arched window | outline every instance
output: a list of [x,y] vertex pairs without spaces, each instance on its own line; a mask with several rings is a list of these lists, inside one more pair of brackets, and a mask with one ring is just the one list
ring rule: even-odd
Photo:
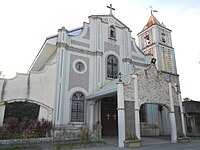
[[110,26],[109,31],[109,37],[113,39],[117,38],[116,37],[116,30],[114,26]]
[[84,105],[85,95],[81,92],[77,92],[73,94],[72,96],[72,100],[71,115],[71,122],[84,122]]
[[109,55],[107,58],[107,77],[110,78],[117,78],[118,74],[118,59],[113,55]]

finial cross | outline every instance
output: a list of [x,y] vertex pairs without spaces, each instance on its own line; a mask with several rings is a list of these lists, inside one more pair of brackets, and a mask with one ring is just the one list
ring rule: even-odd
[[158,11],[153,9],[152,6],[149,6],[149,7],[151,11],[151,15],[153,15],[153,12],[158,12]]
[[110,15],[112,15],[112,10],[114,10],[116,9],[112,7],[112,4],[109,4],[111,5],[106,7],[110,9]]

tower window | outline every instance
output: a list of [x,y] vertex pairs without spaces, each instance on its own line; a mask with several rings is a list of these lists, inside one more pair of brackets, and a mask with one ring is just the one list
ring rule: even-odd
[[161,34],[161,39],[163,43],[166,43],[166,34],[164,33],[164,29]]
[[71,99],[72,99],[71,115],[71,122],[84,122],[84,105],[85,95],[81,92],[77,92],[73,94]]
[[117,78],[118,74],[118,59],[113,55],[109,55],[107,58],[107,77],[110,78]]
[[151,44],[150,41],[149,33],[147,32],[146,31],[144,38],[144,45],[147,46]]
[[109,29],[109,38],[114,39],[116,39],[116,30],[114,26],[110,26]]

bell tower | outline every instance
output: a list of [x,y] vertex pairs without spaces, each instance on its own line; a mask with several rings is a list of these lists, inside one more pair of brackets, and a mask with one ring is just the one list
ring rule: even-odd
[[155,59],[156,57],[156,65],[158,69],[158,70],[170,73],[177,74],[176,64],[175,57],[174,49],[172,46],[171,34],[171,30],[167,28],[166,27],[164,24],[159,22],[153,14],[151,10],[151,15],[146,24],[140,33],[138,33],[139,42],[139,46],[142,51],[146,54],[152,54]]

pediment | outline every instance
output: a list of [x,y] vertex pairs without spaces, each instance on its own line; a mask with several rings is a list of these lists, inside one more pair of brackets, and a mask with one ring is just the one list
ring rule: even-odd
[[102,22],[109,24],[113,24],[117,27],[122,28],[126,28],[131,32],[130,28],[128,27],[113,15],[91,15],[93,16],[89,16],[94,19],[96,18],[101,19]]

